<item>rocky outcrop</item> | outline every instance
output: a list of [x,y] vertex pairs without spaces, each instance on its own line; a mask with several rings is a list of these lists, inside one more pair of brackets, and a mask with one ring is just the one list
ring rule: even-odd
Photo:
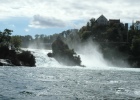
[[30,51],[22,51],[22,53],[19,53],[17,56],[19,60],[21,65],[24,66],[31,66],[31,67],[35,66],[36,60],[35,62],[35,57],[32,55]]
[[30,51],[24,51],[16,52],[16,50],[8,50],[10,49],[6,46],[1,46],[0,49],[0,66],[25,66],[34,67],[36,62],[35,59],[35,58],[31,53]]
[[52,53],[48,53],[48,57],[54,57],[59,63],[69,66],[83,66],[81,64],[81,60],[79,55],[77,55],[73,49],[71,49],[73,50],[69,49],[68,45],[63,42],[60,38],[56,38],[58,39],[54,41],[52,45]]

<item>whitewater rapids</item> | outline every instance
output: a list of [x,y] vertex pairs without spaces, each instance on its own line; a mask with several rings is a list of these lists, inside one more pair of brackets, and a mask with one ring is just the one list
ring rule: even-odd
[[[12,67],[4,66],[0,68],[0,100],[112,100],[116,99],[127,100],[139,100],[140,98],[140,69],[124,68],[119,68],[108,66],[107,62],[103,59],[101,55],[100,54],[95,58],[100,57],[97,59],[91,58],[94,56],[88,57],[84,56],[86,55],[81,55],[81,60],[86,60],[81,63],[87,65],[85,68],[77,66],[70,67],[59,64],[55,59],[47,57],[47,53],[52,51],[47,50],[29,49],[35,56],[36,58],[36,67]],[[89,59],[92,59],[91,62]],[[88,63],[87,62],[88,59]]]

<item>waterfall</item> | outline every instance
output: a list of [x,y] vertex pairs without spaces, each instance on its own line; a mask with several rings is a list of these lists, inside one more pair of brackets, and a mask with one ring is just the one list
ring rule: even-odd
[[[78,66],[71,66],[73,67],[69,66],[65,66],[56,61],[54,58],[51,58],[47,56],[47,53],[52,52],[51,50],[39,49],[31,49],[27,48],[29,49],[23,49],[26,50],[32,51],[30,52],[35,56],[36,62],[36,67],[56,67],[63,68],[67,68],[67,67],[71,68],[75,67],[73,68],[79,68],[77,67],[81,68]],[[87,66],[85,67],[87,68],[91,68],[89,69],[94,68],[107,68],[108,66],[104,59],[103,59],[102,55],[95,50],[91,51],[93,52],[88,51],[90,52],[82,53],[80,52],[79,54],[81,58],[82,64],[83,65]]]

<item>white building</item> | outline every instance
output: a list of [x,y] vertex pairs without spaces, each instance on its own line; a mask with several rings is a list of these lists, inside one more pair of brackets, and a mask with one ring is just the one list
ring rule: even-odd
[[134,27],[136,30],[140,30],[140,21],[136,21],[136,23],[134,23]]

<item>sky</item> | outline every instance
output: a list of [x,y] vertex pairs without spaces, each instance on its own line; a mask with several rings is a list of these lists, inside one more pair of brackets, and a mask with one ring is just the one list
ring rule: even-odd
[[119,19],[124,23],[132,23],[133,20],[140,20],[140,0],[0,0],[0,31],[2,31],[6,28],[13,30],[13,35],[31,35],[33,36],[37,34],[44,34],[49,35],[62,32],[63,31],[70,29],[78,29],[85,25],[91,18],[95,18],[96,19],[101,15],[103,14],[107,19]]

